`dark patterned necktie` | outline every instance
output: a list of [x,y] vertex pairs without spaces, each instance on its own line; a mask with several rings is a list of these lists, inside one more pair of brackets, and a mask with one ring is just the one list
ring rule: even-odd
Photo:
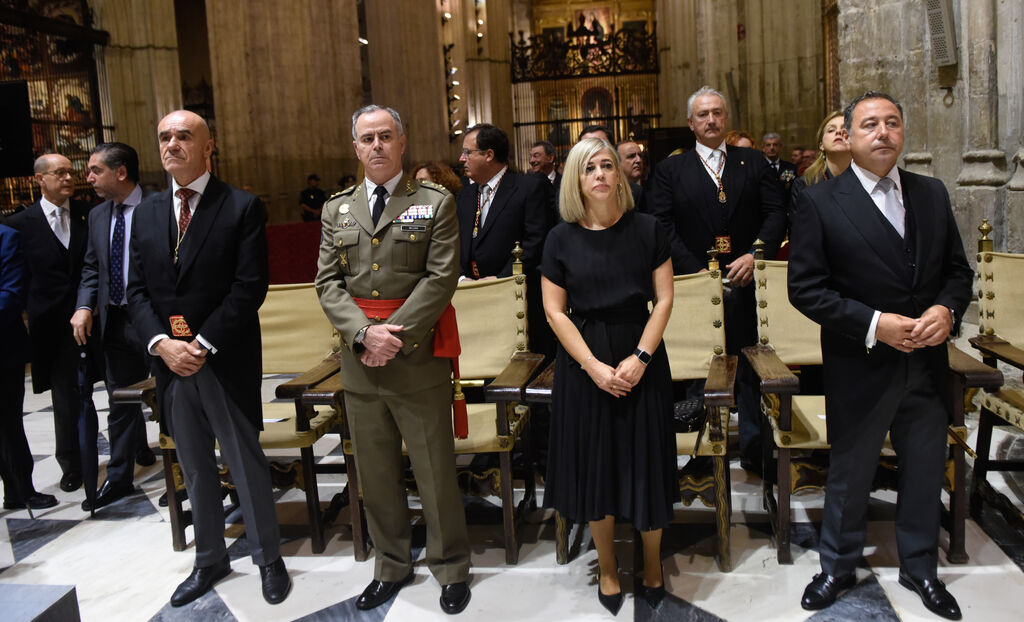
[[109,261],[109,303],[115,305],[121,305],[124,299],[124,283],[123,272],[124,262],[125,222],[124,211],[127,206],[123,204],[117,204],[113,233],[110,244]]
[[386,188],[382,185],[380,185],[375,188],[374,192],[375,200],[372,212],[372,219],[374,226],[376,226],[385,208],[385,201],[388,194]]
[[192,215],[189,205],[189,200],[196,192],[188,188],[182,187],[175,193],[181,201],[180,211],[178,224],[179,232],[179,238],[184,235],[191,220]]

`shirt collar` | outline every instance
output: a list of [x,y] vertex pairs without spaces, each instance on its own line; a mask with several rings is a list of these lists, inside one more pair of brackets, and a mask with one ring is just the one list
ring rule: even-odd
[[555,181],[557,173],[556,169],[552,169],[552,170],[547,176],[547,177],[552,183]]
[[494,191],[499,180],[507,170],[508,166],[506,165],[494,176],[485,184],[491,189],[492,193]]
[[777,163],[781,163],[781,158],[778,158],[774,161],[770,159],[766,156],[765,159],[768,163],[768,164],[773,166]]
[[[191,189],[198,195],[203,195],[211,177],[210,171],[205,171],[203,174],[185,186],[184,187]],[[177,196],[177,191],[182,187],[172,178],[172,192],[174,196]]]
[[[403,171],[401,169],[395,176],[383,184],[388,196],[393,196],[396,188],[403,175]],[[373,194],[378,185],[373,182],[367,177],[365,181],[368,198],[373,196]]]
[[706,162],[711,155],[712,151],[719,150],[724,154],[725,154],[727,150],[724,139],[717,148],[708,147],[700,142],[697,142],[695,147],[698,154],[699,154]]
[[[881,178],[869,171],[857,165],[855,162],[851,162],[851,168],[865,190],[870,195]],[[894,165],[885,176],[893,180],[897,196],[902,196],[902,188],[898,171],[898,167]]]
[[142,189],[136,184],[132,191],[128,194],[123,203],[127,208],[132,208],[141,203],[142,197]]
[[45,196],[40,196],[40,204],[45,214],[49,217],[53,217],[59,209],[68,209],[69,205],[69,200],[67,199],[59,206],[50,202]]

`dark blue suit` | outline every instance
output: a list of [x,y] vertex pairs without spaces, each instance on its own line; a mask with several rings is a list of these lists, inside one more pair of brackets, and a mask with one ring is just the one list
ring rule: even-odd
[[[129,386],[148,377],[149,364],[144,347],[133,329],[124,299],[120,305],[111,305],[109,290],[110,245],[115,207],[113,201],[108,200],[93,208],[89,215],[89,230],[88,243],[77,298],[76,308],[87,308],[93,311],[93,334],[91,340],[102,344],[106,388],[109,396],[117,389]],[[135,404],[111,404],[108,417],[108,434],[111,447],[106,480],[112,487],[125,488],[132,486],[136,448],[147,445],[141,405]],[[130,262],[126,255],[123,261]],[[125,230],[126,239],[130,232]]]
[[30,357],[30,345],[22,316],[26,295],[25,263],[20,246],[20,237],[17,231],[0,224],[0,335],[3,335],[4,347],[0,349],[0,475],[3,481],[5,501],[9,504],[15,504],[35,494],[31,479],[33,460],[24,431],[22,420],[25,382],[25,365]]

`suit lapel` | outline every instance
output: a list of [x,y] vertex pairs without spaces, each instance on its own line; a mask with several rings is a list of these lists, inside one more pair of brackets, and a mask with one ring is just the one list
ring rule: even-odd
[[941,220],[922,213],[929,209],[931,205],[921,193],[915,179],[903,170],[899,170],[905,210],[908,215],[907,222],[912,218],[914,223],[913,231],[914,237],[914,262],[916,266],[913,278],[913,285],[917,285],[921,275],[925,271],[921,268],[928,259],[931,248],[928,243],[935,239],[940,239],[944,236],[937,235],[930,231],[926,235],[924,231],[925,227],[931,227]]
[[890,237],[894,233],[886,230],[883,217],[879,219],[878,208],[863,187],[854,172],[850,168],[837,178],[835,199],[839,209],[844,213],[870,247],[875,251],[887,268],[900,278],[905,278],[905,272],[897,268],[905,264],[898,247],[890,243]]
[[721,207],[717,200],[717,191],[705,167],[694,148],[677,157],[686,158],[684,162],[684,170],[687,174],[687,179],[683,186],[689,188],[688,193],[692,198],[694,205],[711,232],[717,234],[719,227],[718,215],[716,213]]
[[[372,234],[374,230],[371,213],[367,200],[365,183],[360,182],[347,200],[348,208],[348,216],[355,220],[358,225],[368,233]],[[341,215],[342,221],[345,219],[345,215]]]
[[202,195],[192,218],[188,225],[178,251],[179,266],[178,277],[179,282],[194,262],[217,217],[226,196],[224,184],[217,179],[211,176],[205,191]]
[[[493,228],[498,216],[509,203],[511,196],[515,193],[517,185],[517,177],[511,170],[507,170],[499,183],[487,212],[487,216],[476,238],[476,243],[481,243],[491,229]],[[481,185],[477,184],[477,194]]]
[[[173,222],[174,215],[172,190],[168,189],[159,194],[153,203],[153,217],[156,223],[158,235],[155,236],[155,243],[159,252],[158,257],[167,258],[169,265],[173,260],[173,243],[171,238],[176,230],[176,226]],[[141,221],[134,220],[142,215],[137,210],[133,219],[133,230]]]
[[722,174],[722,181],[726,194],[727,203],[723,208],[727,210],[726,221],[730,219],[738,203],[743,190],[743,182],[748,164],[744,155],[738,149],[727,146],[726,162]]
[[[110,227],[111,215],[113,208],[113,201],[108,200],[93,209],[98,213],[96,224],[103,226],[98,226],[93,230],[89,230],[89,235],[92,236],[96,250],[98,263],[101,275],[108,272],[110,248]],[[126,235],[131,232],[126,231]]]

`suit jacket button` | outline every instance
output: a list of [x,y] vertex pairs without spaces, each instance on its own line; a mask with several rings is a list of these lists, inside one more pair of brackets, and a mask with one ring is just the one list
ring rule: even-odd
[[418,348],[418,343],[414,343],[413,346],[414,350],[416,348]]
[[416,239],[416,235],[414,234],[410,234],[409,236],[409,240],[411,241],[415,241]]
[[372,290],[371,295],[371,296],[376,298],[380,296],[380,294],[378,290]]
[[379,238],[374,237],[373,239],[372,237],[371,244],[374,246],[376,246],[380,244]]
[[379,266],[377,263],[373,263],[371,267],[373,271],[377,271],[379,270]]

